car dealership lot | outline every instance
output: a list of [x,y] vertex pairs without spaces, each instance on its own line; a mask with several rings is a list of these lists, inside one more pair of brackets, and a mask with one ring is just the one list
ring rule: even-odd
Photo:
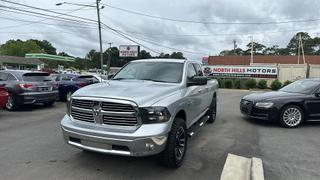
[[310,122],[296,129],[286,129],[271,123],[249,120],[240,115],[239,106],[240,98],[251,92],[236,90],[220,90],[217,121],[213,124],[208,124],[196,135],[189,141],[188,150],[184,165],[176,170],[164,168],[155,161],[155,157],[145,158],[130,158],[91,153],[87,153],[66,145],[63,141],[59,123],[65,112],[65,103],[59,102],[52,108],[34,106],[34,109],[25,108],[17,112],[0,111],[0,179],[129,179],[219,179],[228,153],[249,157],[258,157],[263,160],[265,179],[319,179],[320,175],[319,169],[320,165],[320,122]]

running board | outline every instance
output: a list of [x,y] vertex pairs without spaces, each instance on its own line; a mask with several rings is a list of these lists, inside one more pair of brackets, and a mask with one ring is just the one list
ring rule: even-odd
[[191,137],[209,120],[210,116],[204,116],[201,118],[188,129],[188,133],[187,133],[189,137]]

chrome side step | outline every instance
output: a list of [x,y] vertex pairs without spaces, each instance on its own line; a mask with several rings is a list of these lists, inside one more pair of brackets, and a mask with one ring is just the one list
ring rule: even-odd
[[209,120],[210,116],[204,116],[201,118],[189,128],[187,133],[189,137],[192,137],[205,123]]

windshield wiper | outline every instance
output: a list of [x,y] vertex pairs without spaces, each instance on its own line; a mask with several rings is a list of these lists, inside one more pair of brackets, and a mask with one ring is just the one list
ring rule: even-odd
[[123,80],[128,78],[112,78],[114,79],[109,79],[112,80]]

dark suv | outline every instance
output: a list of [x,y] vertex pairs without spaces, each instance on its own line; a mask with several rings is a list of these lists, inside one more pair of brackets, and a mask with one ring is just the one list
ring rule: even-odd
[[22,105],[32,104],[37,103],[42,103],[47,106],[50,106],[54,104],[57,98],[58,94],[58,88],[57,84],[48,73],[43,72],[31,71],[7,70],[0,70],[0,84],[4,84],[9,94],[8,101],[5,107],[9,110],[14,110],[18,108]]

